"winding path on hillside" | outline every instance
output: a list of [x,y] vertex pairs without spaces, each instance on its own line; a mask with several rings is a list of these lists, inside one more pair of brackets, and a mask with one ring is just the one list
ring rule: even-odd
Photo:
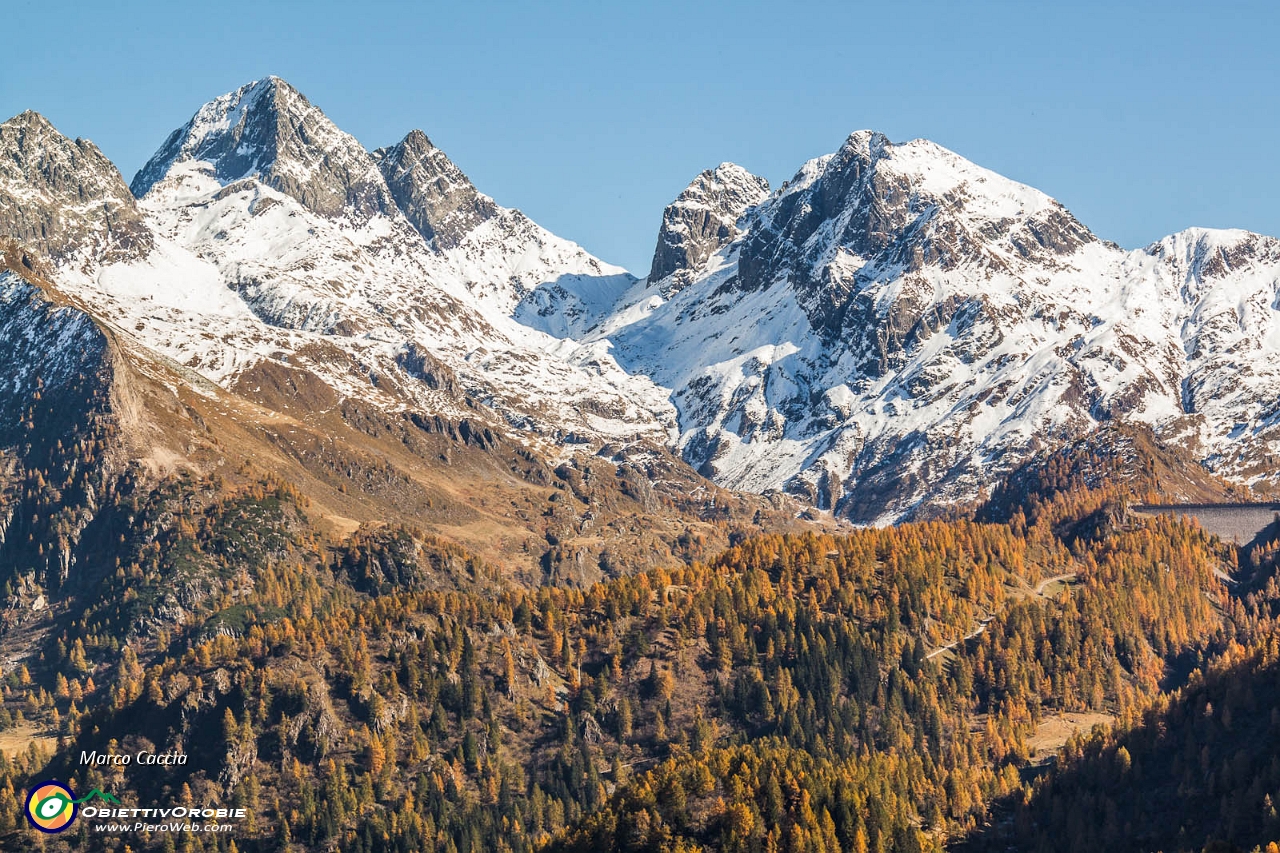
[[983,633],[990,622],[994,620],[994,614],[983,619],[977,629],[965,636],[948,644],[939,647],[933,651],[926,654],[926,659],[931,659],[951,649],[960,644],[977,637]]
[[[992,614],[982,619],[978,627],[972,632],[961,638],[941,646],[926,654],[926,659],[931,659],[961,644],[977,637],[983,633],[990,622],[994,620],[996,615]],[[1026,585],[1037,596],[1042,595],[1045,589],[1051,584],[1057,582],[1067,582],[1077,578],[1078,572],[1069,572],[1042,579],[1033,587]]]
[[1061,581],[1062,582],[1073,580],[1078,576],[1078,572],[1070,572],[1042,579],[1033,589],[1034,595],[1042,595],[1045,588],[1050,584]]

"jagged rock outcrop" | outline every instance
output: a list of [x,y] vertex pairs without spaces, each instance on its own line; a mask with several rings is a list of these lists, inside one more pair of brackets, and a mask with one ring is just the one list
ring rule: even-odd
[[[769,186],[767,181],[732,163],[723,163],[717,167],[704,171],[665,209],[648,278],[650,282],[657,282],[679,272],[693,270],[705,263],[711,255],[738,236],[737,221],[751,207],[768,197]],[[673,282],[665,289],[668,295],[681,285]]]
[[414,130],[395,146],[377,149],[373,155],[398,205],[409,221],[426,240],[439,250],[455,249],[478,225],[498,215],[500,209],[492,199],[480,193],[471,182],[421,130]]
[[151,249],[152,235],[142,222],[133,197],[116,167],[92,142],[82,139],[68,140],[41,114],[29,110],[0,124],[0,236],[18,241],[30,252],[59,260],[90,260],[101,256],[111,260],[127,260],[143,256]]

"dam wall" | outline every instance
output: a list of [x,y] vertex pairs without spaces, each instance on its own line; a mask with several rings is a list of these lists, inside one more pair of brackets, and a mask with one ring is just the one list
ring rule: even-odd
[[1223,540],[1243,546],[1251,544],[1263,534],[1277,525],[1280,520],[1280,503],[1229,503],[1199,504],[1188,503],[1184,504],[1135,504],[1128,507],[1129,513],[1136,516],[1149,517],[1160,515],[1171,515],[1193,518],[1205,531],[1218,536]]

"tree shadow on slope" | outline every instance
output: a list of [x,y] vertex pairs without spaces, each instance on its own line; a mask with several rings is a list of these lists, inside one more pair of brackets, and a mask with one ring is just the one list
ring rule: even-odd
[[1072,737],[1050,769],[996,807],[994,821],[965,838],[954,849],[970,853],[1014,850],[1029,853],[1092,853],[1099,850],[1162,851],[1249,851],[1280,837],[1276,803],[1280,795],[1280,642],[1272,635],[1248,651],[1236,645],[1206,674],[1196,674],[1185,688],[1157,702],[1135,727]]

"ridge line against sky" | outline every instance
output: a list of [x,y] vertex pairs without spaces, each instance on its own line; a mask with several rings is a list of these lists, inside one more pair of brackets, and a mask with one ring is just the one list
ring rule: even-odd
[[1273,160],[1280,119],[1280,63],[1271,46],[1280,11],[1264,3],[1074,3],[1036,9],[1012,2],[883,4],[650,4],[643,7],[581,3],[444,5],[226,2],[214,10],[149,2],[102,5],[16,0],[6,10],[7,29],[29,37],[9,40],[7,69],[0,77],[0,116],[37,109],[67,135],[92,138],[128,179],[203,102],[272,73],[286,79],[369,149],[393,143],[419,127],[486,193],[608,261],[646,272],[663,209],[700,170],[733,161],[779,185],[809,158],[834,151],[851,131],[870,127],[897,141],[926,137],[993,171],[1038,188],[1061,201],[1099,236],[1135,248],[1190,226],[1242,228],[1280,236],[1280,173]]

